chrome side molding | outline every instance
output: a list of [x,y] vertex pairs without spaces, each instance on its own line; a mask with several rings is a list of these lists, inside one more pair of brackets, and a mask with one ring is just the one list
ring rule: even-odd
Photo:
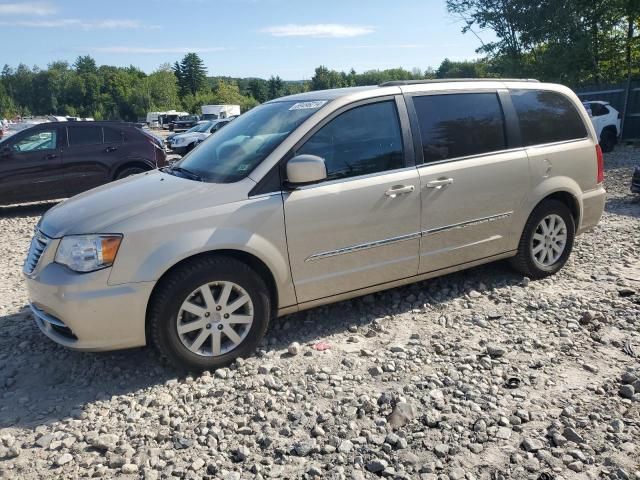
[[417,232],[366,243],[359,244],[314,254],[306,258],[304,262],[308,262],[351,253],[405,241],[456,229],[468,227],[509,218],[514,213],[511,211],[476,219]]

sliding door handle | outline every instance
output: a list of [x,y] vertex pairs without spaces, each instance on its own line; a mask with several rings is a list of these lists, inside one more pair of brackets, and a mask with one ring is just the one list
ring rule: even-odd
[[443,178],[431,181],[430,181],[426,184],[427,188],[431,188],[440,189],[445,186],[449,185],[453,183],[453,178]]
[[406,185],[397,185],[390,188],[390,189],[385,192],[385,195],[391,198],[395,198],[399,195],[406,194],[413,192],[416,188],[412,185],[404,186]]

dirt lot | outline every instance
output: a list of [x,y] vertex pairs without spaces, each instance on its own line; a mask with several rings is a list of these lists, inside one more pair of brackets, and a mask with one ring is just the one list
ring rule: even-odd
[[[609,197],[604,218],[596,230],[579,238],[568,266],[554,278],[530,282],[500,263],[280,319],[273,326],[257,356],[207,375],[185,378],[159,362],[150,348],[104,354],[76,353],[57,346],[40,334],[27,311],[21,266],[36,221],[51,205],[0,208],[0,478],[25,478],[284,478],[507,479],[640,478],[640,202],[628,192],[632,164],[640,160],[640,150],[625,146],[606,156]],[[325,342],[331,348],[318,352],[317,342]]]

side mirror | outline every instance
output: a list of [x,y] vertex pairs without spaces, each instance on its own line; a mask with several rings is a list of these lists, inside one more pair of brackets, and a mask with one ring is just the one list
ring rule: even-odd
[[304,154],[295,156],[288,161],[286,168],[287,180],[290,185],[302,185],[316,183],[325,180],[327,176],[326,166],[323,158],[313,155]]
[[4,146],[0,148],[0,157],[3,158],[10,157],[13,153],[13,151],[11,147],[7,146]]

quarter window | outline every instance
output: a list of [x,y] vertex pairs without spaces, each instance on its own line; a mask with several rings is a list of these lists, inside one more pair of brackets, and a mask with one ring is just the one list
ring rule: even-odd
[[309,154],[321,157],[325,160],[328,179],[334,179],[351,177],[397,169],[404,167],[404,159],[402,139],[398,114],[394,100],[354,107],[334,119],[317,131],[295,154]]
[[102,144],[103,141],[102,136],[102,129],[99,127],[68,127],[68,134],[69,146],[75,146]]
[[123,141],[122,133],[119,130],[107,127],[104,127],[103,130],[104,139],[104,143],[122,143]]
[[418,96],[412,97],[418,120],[423,150],[424,162],[428,163],[498,151],[506,148],[505,124],[502,109],[496,93],[463,93],[453,94]]
[[556,92],[537,90],[510,90],[512,101],[519,118],[522,141],[525,146],[544,144],[585,138],[587,134],[586,128],[574,104],[566,97]]

